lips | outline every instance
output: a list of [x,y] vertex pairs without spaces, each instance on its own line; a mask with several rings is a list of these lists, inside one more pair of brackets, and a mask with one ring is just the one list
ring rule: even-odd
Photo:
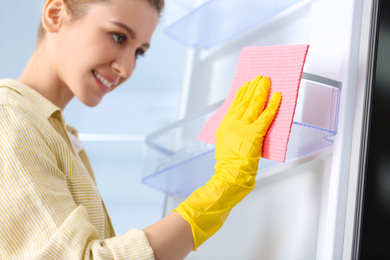
[[94,76],[106,87],[109,89],[115,84],[113,83],[112,83],[109,81],[96,71],[93,71]]

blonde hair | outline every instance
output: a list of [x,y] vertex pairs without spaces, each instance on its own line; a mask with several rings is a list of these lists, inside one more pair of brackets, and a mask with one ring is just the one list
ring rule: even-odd
[[[64,1],[66,5],[67,9],[71,15],[73,15],[74,20],[76,20],[86,14],[87,10],[87,8],[90,4],[102,2],[107,2],[111,0],[64,0]],[[160,15],[164,7],[164,0],[147,0],[151,6],[155,8],[157,10]],[[38,43],[43,38],[45,34],[45,30],[42,25],[42,23],[40,23],[38,31]]]

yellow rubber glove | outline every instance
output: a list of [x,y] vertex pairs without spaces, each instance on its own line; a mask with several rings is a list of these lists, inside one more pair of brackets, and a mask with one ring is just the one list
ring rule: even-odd
[[194,250],[220,229],[234,206],[239,202],[254,188],[258,165],[262,149],[263,139],[278,110],[281,99],[281,95],[278,91],[272,96],[266,109],[264,110],[270,87],[270,80],[266,77],[258,76],[250,82],[246,82],[238,91],[236,96],[217,130],[216,136],[217,138],[215,156],[216,160],[215,173],[207,183],[195,191],[182,203],[175,210],[191,224],[194,241]]

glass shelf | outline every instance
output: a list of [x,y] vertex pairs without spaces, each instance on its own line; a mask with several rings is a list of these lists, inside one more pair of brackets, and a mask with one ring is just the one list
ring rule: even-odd
[[[214,173],[214,166],[216,162],[214,158],[215,146],[210,144],[197,141],[197,136],[209,117],[222,105],[223,101],[209,107],[197,115],[176,122],[147,136],[146,140],[147,148],[143,179],[142,182],[169,195],[181,194],[189,195],[197,188],[205,184]],[[341,83],[330,79],[307,73],[303,73],[292,127],[286,154],[286,163],[293,161],[333,145],[333,137],[337,134],[337,128],[341,87]],[[259,165],[259,173],[283,165],[281,163],[261,158]]]
[[313,2],[310,0],[258,0],[256,1],[250,0],[172,0],[167,3],[166,11],[165,32],[170,36],[189,47],[201,46],[207,49],[212,48],[231,39],[253,27],[262,23],[286,9],[300,2],[305,3]]

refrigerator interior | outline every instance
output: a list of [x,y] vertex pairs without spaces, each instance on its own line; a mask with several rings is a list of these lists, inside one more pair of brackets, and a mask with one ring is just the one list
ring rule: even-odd
[[[177,5],[170,10],[185,9],[167,25],[167,33],[188,46],[182,89],[178,122],[150,134],[147,138],[149,160],[145,171],[144,182],[167,193],[165,213],[169,214],[192,190],[201,185],[213,174],[213,146],[196,142],[196,136],[205,120],[219,107],[229,91],[241,50],[245,46],[260,46],[306,44],[310,45],[305,65],[288,151],[306,151],[293,154],[284,164],[268,163],[261,159],[256,187],[239,205],[234,208],[224,226],[195,252],[191,253],[186,259],[340,259],[350,254],[350,240],[345,241],[347,206],[352,140],[357,135],[354,123],[360,115],[355,110],[356,97],[363,91],[358,79],[364,80],[364,73],[358,74],[366,68],[360,64],[367,55],[366,39],[361,37],[369,29],[371,1],[336,0],[290,1],[243,1],[242,5],[255,10],[265,9],[269,15],[257,20],[249,14],[248,23],[238,29],[224,26],[233,18],[231,14],[236,11],[238,17],[242,18],[242,9],[230,9],[221,1],[175,1]],[[213,42],[211,28],[221,28]],[[181,26],[188,26],[191,30],[179,30]],[[222,5],[220,12],[216,12],[218,4]],[[210,14],[214,14],[214,20],[209,19]],[[316,101],[322,99],[325,106]],[[193,32],[190,37],[183,33]],[[320,130],[312,133],[312,129]]]

